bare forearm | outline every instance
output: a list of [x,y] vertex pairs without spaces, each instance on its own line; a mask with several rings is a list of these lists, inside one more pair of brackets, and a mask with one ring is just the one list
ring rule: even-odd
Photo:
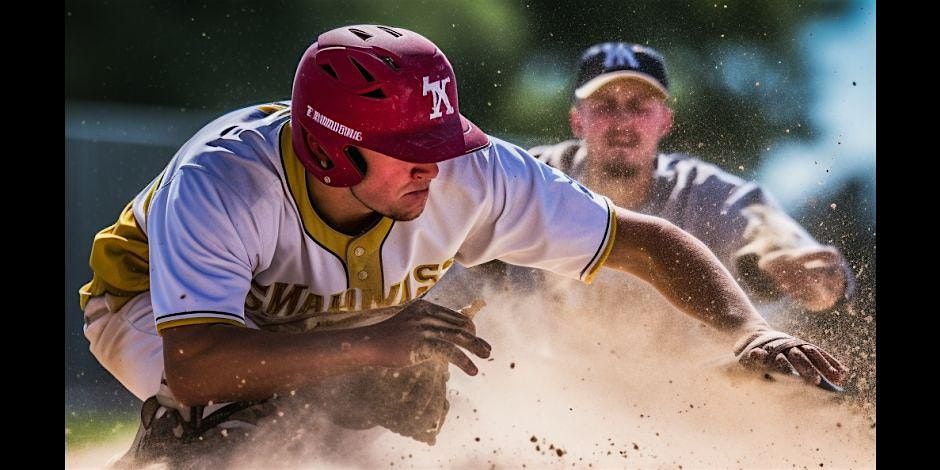
[[618,226],[614,246],[607,261],[606,266],[633,274],[650,283],[672,303],[685,312],[719,329],[733,332],[747,327],[766,326],[766,322],[759,316],[740,287],[712,252],[702,242],[665,220],[631,212],[618,208]]
[[180,401],[186,404],[204,404],[210,401],[221,402],[262,399],[278,392],[286,392],[302,386],[315,384],[329,376],[346,372],[373,363],[373,348],[369,348],[360,330],[300,333],[274,333],[219,324],[187,326],[169,329],[164,334],[166,373],[169,386]]

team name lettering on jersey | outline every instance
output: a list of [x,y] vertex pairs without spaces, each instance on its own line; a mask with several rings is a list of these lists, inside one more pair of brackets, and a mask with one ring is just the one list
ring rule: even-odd
[[433,82],[429,82],[429,76],[423,76],[423,96],[427,96],[430,90],[433,94],[433,102],[432,113],[428,116],[431,120],[442,116],[441,106],[442,102],[446,108],[446,114],[453,114],[454,110],[450,103],[445,91],[446,84],[450,81],[450,76]]
[[252,313],[255,317],[283,320],[291,317],[314,313],[327,312],[352,311],[400,305],[425,294],[455,262],[452,258],[438,264],[426,264],[417,266],[399,282],[390,286],[388,294],[365,291],[355,288],[325,296],[311,292],[308,285],[279,282],[268,285],[262,285],[253,281],[245,303],[245,310]]

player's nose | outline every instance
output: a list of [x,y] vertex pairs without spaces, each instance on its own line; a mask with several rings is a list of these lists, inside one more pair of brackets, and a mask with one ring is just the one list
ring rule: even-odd
[[634,128],[634,121],[629,115],[623,114],[619,114],[617,118],[609,121],[609,129],[615,131],[620,132],[629,131]]
[[437,163],[426,163],[424,164],[416,164],[412,169],[411,175],[413,179],[426,180],[430,180],[436,178],[439,173],[439,168]]

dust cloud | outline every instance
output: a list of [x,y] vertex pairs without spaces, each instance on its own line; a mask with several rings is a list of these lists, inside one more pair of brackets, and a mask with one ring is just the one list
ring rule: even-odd
[[[354,431],[338,429],[314,418],[298,435],[272,435],[269,443],[239,453],[238,468],[644,468],[655,469],[748,468],[871,468],[875,467],[874,374],[873,350],[859,351],[856,346],[873,347],[873,339],[832,348],[835,355],[853,368],[846,394],[833,394],[788,377],[746,371],[732,360],[732,339],[677,311],[647,285],[619,273],[604,272],[592,286],[553,281],[537,295],[484,289],[481,296],[488,304],[475,318],[478,334],[494,346],[490,360],[475,359],[481,374],[471,378],[452,365],[448,396],[451,408],[433,447],[383,430]],[[815,318],[814,323],[783,316],[772,323],[799,329],[824,346],[855,336],[832,330],[846,323]],[[89,454],[73,455],[71,468],[83,468]],[[430,296],[445,305],[453,299]]]

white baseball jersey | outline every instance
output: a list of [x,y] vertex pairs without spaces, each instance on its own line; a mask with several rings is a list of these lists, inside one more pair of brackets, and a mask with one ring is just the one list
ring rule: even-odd
[[95,278],[81,290],[83,307],[89,297],[105,293],[124,301],[149,288],[158,330],[185,324],[221,322],[243,325],[249,320],[262,328],[300,321],[313,328],[323,315],[401,304],[425,294],[456,261],[471,267],[497,258],[513,264],[537,267],[589,283],[609,252],[616,233],[611,203],[513,145],[491,137],[491,146],[471,154],[439,163],[439,176],[432,181],[426,208],[417,219],[405,222],[383,218],[364,234],[350,237],[326,225],[309,200],[304,169],[291,147],[289,101],[236,110],[205,126],[179,150],[162,174],[138,194],[115,225],[100,232],[91,254]]

